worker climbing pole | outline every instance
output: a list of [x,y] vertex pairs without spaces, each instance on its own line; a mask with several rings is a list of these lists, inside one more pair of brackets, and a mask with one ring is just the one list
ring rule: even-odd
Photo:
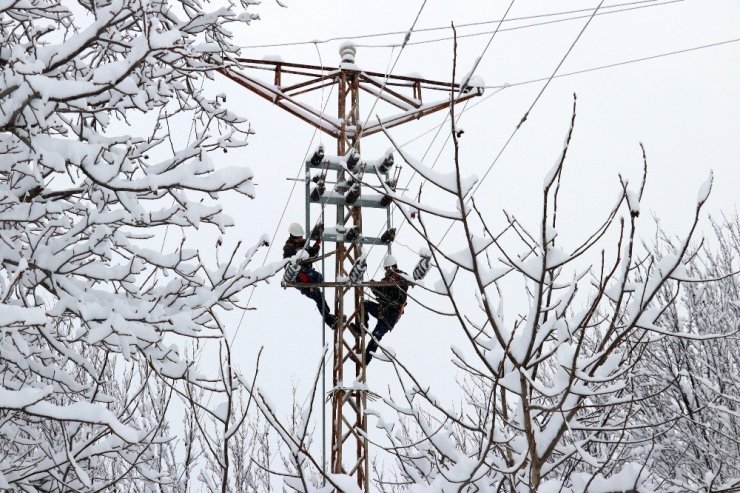
[[[238,59],[232,67],[220,71],[223,75],[337,139],[336,155],[328,155],[320,145],[306,162],[306,229],[325,242],[336,245],[335,280],[304,284],[291,280],[301,270],[297,265],[288,268],[290,276],[286,285],[301,289],[327,287],[335,288],[335,315],[329,320],[334,326],[332,388],[330,395],[332,406],[331,473],[354,476],[361,491],[370,491],[366,409],[368,393],[365,358],[366,347],[369,342],[366,331],[357,330],[364,322],[364,288],[396,285],[392,281],[368,282],[362,280],[367,266],[361,245],[391,245],[395,236],[388,208],[393,201],[389,195],[363,195],[361,187],[377,177],[392,190],[394,185],[389,173],[393,165],[392,153],[369,161],[362,158],[360,139],[447,108],[452,99],[459,103],[482,94],[482,87],[462,87],[458,84],[360,70],[356,63],[354,46],[347,43],[340,48],[341,64],[335,68],[277,61]],[[329,115],[300,100],[298,96],[333,85],[337,86],[337,116]],[[377,101],[381,100],[401,111],[397,114],[383,117],[371,124],[363,124],[360,114],[360,94],[368,94]],[[386,210],[386,229],[377,237],[364,235],[362,208]],[[335,225],[326,225],[323,215],[316,222],[311,219],[311,204],[336,205]],[[431,91],[444,93],[445,97],[426,104],[421,96]],[[267,82],[251,74],[272,71],[273,79]],[[336,173],[333,189],[327,190],[328,172]],[[375,183],[374,189],[384,189],[383,184]],[[427,271],[430,260],[422,258]]]

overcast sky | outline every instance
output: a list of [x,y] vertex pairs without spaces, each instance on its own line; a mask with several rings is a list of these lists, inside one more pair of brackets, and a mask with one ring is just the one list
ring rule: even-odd
[[[636,184],[642,173],[641,141],[646,147],[650,171],[642,209],[645,235],[650,236],[653,213],[671,234],[685,233],[695,207],[697,190],[713,168],[716,178],[707,210],[714,214],[735,212],[740,178],[740,42],[732,43],[552,80],[475,197],[496,225],[504,209],[535,227],[540,208],[543,178],[558,156],[569,124],[573,92],[579,96],[575,133],[563,177],[562,236],[577,241],[603,218],[619,190],[618,174]],[[648,2],[603,2],[602,14],[593,19],[557,73],[562,74],[740,38],[740,1],[672,0]],[[272,236],[294,182],[286,180],[300,171],[306,152],[320,141],[333,149],[333,140],[325,135],[312,140],[313,128],[229,81],[218,79],[209,90],[226,92],[231,109],[249,119],[256,133],[245,150],[223,156],[223,163],[251,166],[256,175],[258,197],[253,201],[226,204],[237,223],[226,242],[254,242],[263,232]],[[260,380],[276,396],[285,395],[293,378],[305,389],[320,356],[322,327],[312,302],[291,290],[282,290],[277,279],[256,291],[250,305],[258,308],[244,316],[236,341],[239,367],[251,374],[258,347],[265,345]],[[599,2],[515,0],[507,17],[528,19],[503,23],[475,72],[491,87],[549,77],[564,57],[590,16],[590,11],[551,17],[532,17],[555,12],[595,8]],[[256,8],[262,19],[239,32],[238,45],[250,46],[409,30],[423,2],[377,0],[369,2],[283,0],[287,8],[266,0]],[[463,114],[459,126],[466,131],[461,140],[464,173],[483,175],[545,83],[515,85],[498,92],[491,88]],[[446,321],[411,303],[394,331],[383,340],[428,383],[437,382],[443,389],[454,389],[455,372],[449,361],[449,345],[457,342]],[[399,44],[404,35],[358,39],[357,64],[364,69],[382,72],[395,62],[395,74],[419,73],[428,78],[447,80],[451,77],[452,42],[448,40],[398,48],[361,46]],[[419,16],[416,28],[444,27],[455,21],[460,36],[494,29],[497,23],[463,27],[467,23],[501,19],[510,2],[428,0]],[[304,45],[244,49],[243,56],[258,58],[277,55],[286,61],[337,66],[339,41]],[[430,166],[440,154],[436,167],[442,171],[452,170],[450,143],[443,149],[445,130],[435,140],[433,131],[405,148]],[[458,73],[468,73],[492,36],[487,34],[459,39]],[[268,261],[278,260],[289,222],[304,220],[304,196],[300,185],[294,193]],[[440,124],[446,115],[439,113],[391,131],[402,143]],[[388,365],[374,363],[370,369],[369,386],[380,393],[393,380]],[[362,142],[363,156],[379,157],[391,144],[378,134]],[[411,34],[410,43],[451,36],[450,29]],[[399,244],[393,251],[409,271],[418,257]],[[424,243],[406,227],[398,242],[415,250]],[[372,254],[370,274],[383,256],[378,248]],[[317,93],[310,101],[318,106],[329,95]],[[405,184],[412,172],[405,166],[400,179]],[[362,101],[366,113],[372,103],[372,97]],[[569,17],[579,17],[566,22],[550,22]]]

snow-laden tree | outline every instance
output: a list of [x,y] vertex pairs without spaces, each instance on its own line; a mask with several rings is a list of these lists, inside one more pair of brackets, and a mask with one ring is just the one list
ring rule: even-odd
[[[729,491],[740,486],[740,360],[740,219],[736,216],[712,223],[714,233],[690,252],[686,282],[672,281],[658,294],[669,307],[659,320],[659,326],[685,335],[679,338],[664,337],[657,343],[649,346],[640,365],[645,376],[643,387],[647,393],[655,393],[655,398],[643,401],[647,411],[640,415],[647,443],[635,451],[635,455],[644,454],[660,491]],[[671,255],[675,254],[674,241],[663,234],[657,242]],[[712,338],[717,332],[733,334],[729,337]],[[663,431],[655,434],[656,428]]]
[[211,155],[245,145],[250,130],[246,121],[226,110],[220,97],[210,98],[201,90],[204,78],[228,62],[237,49],[230,43],[229,23],[248,22],[256,17],[246,10],[253,0],[219,4],[190,0],[175,1],[123,0],[11,0],[0,2],[0,359],[0,487],[30,491],[102,491],[117,481],[116,490],[177,489],[170,474],[177,463],[164,413],[175,394],[184,392],[177,380],[209,389],[218,382],[202,378],[180,348],[194,338],[222,337],[218,311],[234,308],[239,291],[274,272],[272,268],[251,272],[248,265],[257,247],[217,253],[210,246],[208,267],[188,244],[164,251],[165,235],[185,238],[188,229],[210,227],[216,236],[233,223],[216,201],[221,191],[253,196],[252,173],[247,167],[216,169]]
[[[574,99],[573,116],[561,155],[545,179],[539,204],[540,222],[528,226],[507,213],[503,226],[495,230],[471,194],[477,179],[463,176],[461,152],[452,112],[455,170],[447,174],[430,169],[396,146],[403,159],[437,191],[433,203],[424,201],[424,193],[413,199],[387,189],[417,232],[426,239],[440,278],[424,287],[448,299],[451,319],[468,344],[452,350],[453,363],[462,371],[461,406],[452,406],[435,396],[432,383],[408,370],[404,358],[384,349],[378,359],[390,360],[398,374],[403,396],[385,399],[398,416],[395,420],[379,408],[379,427],[385,431],[388,452],[396,457],[400,472],[381,486],[384,490],[593,492],[661,490],[668,467],[680,458],[681,442],[690,436],[671,438],[671,424],[691,417],[705,403],[663,421],[654,409],[668,398],[662,393],[671,385],[685,386],[686,360],[702,356],[685,350],[680,365],[662,367],[657,361],[645,361],[666,344],[687,345],[697,338],[725,342],[715,348],[723,354],[722,363],[732,376],[732,390],[718,381],[715,369],[702,363],[705,392],[714,392],[710,402],[726,411],[715,424],[736,413],[737,351],[737,339],[727,339],[738,327],[710,323],[700,335],[663,322],[689,278],[694,253],[689,246],[711,188],[711,177],[700,187],[695,213],[688,230],[675,241],[670,255],[642,247],[636,237],[646,176],[635,187],[621,179],[618,197],[594,231],[577,240],[559,235],[560,226],[571,219],[558,210],[561,175],[573,133],[576,113]],[[454,253],[431,239],[430,227],[452,223],[452,240],[464,246]],[[675,487],[692,490],[700,483],[692,472],[674,482]],[[711,319],[727,318],[730,307],[718,301]],[[728,445],[737,445],[730,429],[721,435]],[[450,197],[449,207],[442,207],[439,192]],[[718,472],[707,461],[708,480]],[[737,473],[727,471],[724,482]]]

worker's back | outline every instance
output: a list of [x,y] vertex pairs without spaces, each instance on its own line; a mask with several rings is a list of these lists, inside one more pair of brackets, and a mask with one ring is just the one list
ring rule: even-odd
[[407,291],[409,284],[407,280],[403,276],[404,272],[400,270],[387,269],[382,281],[390,281],[396,284],[393,286],[384,286],[373,289],[373,292],[377,295],[379,303],[392,307],[399,307],[405,304],[407,299]]

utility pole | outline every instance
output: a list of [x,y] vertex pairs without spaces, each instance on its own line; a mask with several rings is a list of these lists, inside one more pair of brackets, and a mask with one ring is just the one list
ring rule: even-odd
[[[361,324],[363,317],[363,287],[347,288],[335,287],[335,313],[339,319],[334,334],[334,351],[332,413],[331,468],[333,474],[345,473],[356,476],[358,486],[365,491],[369,491],[367,428],[367,417],[365,413],[367,398],[367,392],[346,390],[345,370],[354,374],[356,382],[366,383],[366,367],[364,363],[365,337],[357,331],[346,339],[344,318],[345,310],[344,301],[347,293],[352,291],[352,311],[347,318],[347,323]],[[337,140],[337,156],[345,156],[350,148],[360,154],[359,75],[357,71],[342,70],[339,75],[338,100],[338,118],[344,122]],[[347,276],[355,261],[362,253],[361,243],[351,243],[346,247],[344,241],[337,241],[336,248],[335,279]],[[362,234],[362,216],[360,207],[337,205],[335,224],[345,226],[349,214],[356,232]],[[354,465],[345,471],[344,447],[347,442],[354,442],[356,450]],[[340,52],[342,64],[355,64],[355,49],[350,46],[344,46]],[[341,169],[337,173],[337,184],[345,178],[345,172]]]
[[[461,95],[459,84],[361,70],[355,63],[356,50],[350,43],[340,46],[341,66],[327,67],[277,61],[238,59],[236,65],[219,71],[227,77],[336,139],[336,157],[327,157],[317,150],[306,163],[306,203],[307,233],[311,231],[310,204],[336,205],[335,227],[322,232],[322,239],[336,244],[335,280],[320,285],[335,288],[335,313],[338,321],[334,334],[332,383],[331,472],[355,477],[359,488],[366,492],[370,491],[366,406],[368,393],[364,355],[366,347],[365,331],[349,330],[348,326],[360,327],[363,322],[364,286],[383,284],[378,282],[345,282],[352,268],[361,256],[363,244],[390,244],[393,234],[378,238],[363,236],[362,207],[387,208],[390,201],[379,198],[350,198],[347,184],[353,181],[347,170],[354,159],[359,159],[360,139],[381,131],[382,127],[391,128],[449,108],[453,97],[459,103],[483,94],[482,88],[467,87]],[[333,85],[337,86],[337,117],[330,116],[300,101],[298,96]],[[397,112],[363,128],[360,116],[360,99],[362,92],[393,106]],[[327,171],[336,171],[336,188],[330,193],[311,191],[309,181],[311,169],[321,170],[324,177]],[[386,167],[356,162],[357,169],[377,171],[388,177]],[[445,98],[427,103],[421,97],[430,92],[442,92]],[[272,72],[272,82],[265,82],[251,73]],[[312,285],[290,284],[296,287],[317,287]],[[387,229],[391,226],[388,212]]]

